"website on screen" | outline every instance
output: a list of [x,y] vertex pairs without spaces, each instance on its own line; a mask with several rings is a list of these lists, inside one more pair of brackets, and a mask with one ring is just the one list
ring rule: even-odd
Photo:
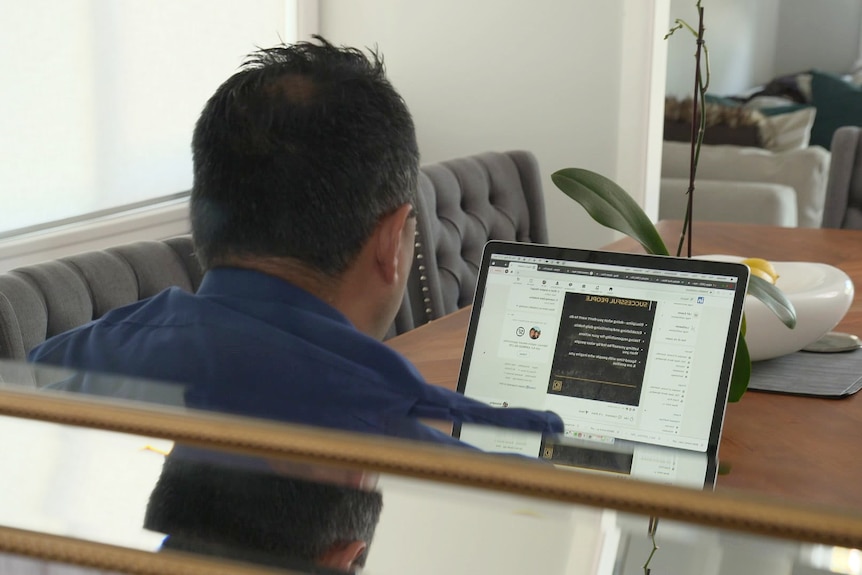
[[[566,437],[610,444],[622,440],[703,452],[707,449],[735,293],[736,277],[634,268],[496,254],[491,258],[464,393],[498,407],[516,406],[551,410],[563,417]],[[541,438],[525,434],[493,433],[465,424],[459,437],[482,448],[537,455],[541,447]]]

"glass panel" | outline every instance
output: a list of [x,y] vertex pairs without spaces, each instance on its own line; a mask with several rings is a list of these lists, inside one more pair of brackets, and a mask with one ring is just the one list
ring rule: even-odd
[[0,476],[0,525],[65,536],[162,554],[182,552],[288,569],[353,569],[364,562],[366,574],[476,573],[613,574],[643,573],[646,560],[654,573],[693,573],[697,574],[853,572],[858,567],[859,551],[811,544],[803,540],[783,540],[663,519],[658,521],[653,548],[649,517],[546,499],[341,466],[178,445],[166,440],[3,416],[0,420],[0,453],[5,469]]
[[56,562],[46,561],[30,557],[19,556],[8,554],[0,554],[0,573],[4,573],[20,575],[114,575],[120,572],[115,571],[106,571],[86,568],[78,566],[71,566]]
[[[227,451],[206,446],[208,434],[201,419],[197,444],[8,416],[0,418],[0,526],[110,544],[160,555],[186,553],[291,570],[351,570],[363,565],[366,573],[486,573],[605,574],[644,573],[647,560],[653,573],[687,572],[704,574],[858,572],[859,550],[821,545],[815,529],[795,538],[780,539],[660,518],[652,536],[650,517],[598,506],[576,505],[557,500],[550,488],[544,497],[520,495],[517,474],[524,470],[524,461],[506,456],[478,457],[504,464],[514,474],[508,483],[489,476],[487,484],[505,487],[505,491],[375,471],[363,465],[334,465],[334,461],[362,461],[362,455],[332,446],[347,445],[349,436],[330,433],[319,445],[320,457],[285,458],[253,451],[261,447],[236,439],[253,450]],[[8,390],[0,400],[10,405],[9,380],[32,376],[18,391],[68,378],[70,371],[45,369],[26,372],[21,364],[13,364],[22,371],[0,370]],[[433,468],[448,459],[445,451],[398,444],[405,471],[411,470],[409,459],[419,453]],[[297,428],[273,425],[266,427],[275,443],[287,446],[299,439]],[[119,407],[99,401],[87,403],[105,413],[119,412]],[[713,498],[715,494],[676,489],[684,497]],[[571,474],[534,462],[536,473]],[[244,420],[224,419],[241,430],[258,429]],[[631,491],[643,490],[648,484],[631,481]],[[138,386],[164,392],[164,383]],[[196,422],[191,412],[181,418],[188,424]],[[376,442],[366,442],[366,449],[376,449]],[[854,533],[862,533],[857,518]],[[117,379],[118,387],[132,382]],[[35,402],[50,400],[36,395]]]
[[[562,469],[635,479],[698,489],[711,488],[715,480],[716,462],[703,453],[626,441],[604,442],[493,427],[471,425],[472,439],[483,439],[474,445],[485,446],[483,450],[492,453],[515,453],[514,444],[521,445],[520,453],[536,454],[543,460]],[[0,361],[0,381],[35,387],[45,394],[93,395],[116,400],[130,400],[160,405],[225,412],[226,406],[233,405],[231,398],[247,392],[241,386],[228,391],[229,395],[218,400],[215,393],[198,391],[194,386],[64,369],[49,366]],[[253,404],[242,402],[246,408],[233,411],[238,414],[258,416]],[[427,422],[444,431],[452,429],[450,422]]]

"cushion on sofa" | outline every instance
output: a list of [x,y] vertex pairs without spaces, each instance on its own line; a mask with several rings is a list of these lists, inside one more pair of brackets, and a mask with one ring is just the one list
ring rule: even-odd
[[[711,145],[728,145],[761,147],[760,130],[757,125],[731,127],[725,125],[711,126],[705,131],[703,143]],[[691,122],[675,122],[666,120],[664,127],[664,141],[689,142],[691,138]]]
[[[759,123],[763,117],[756,111],[744,109],[736,102],[713,98],[707,98],[706,107],[706,128],[702,143],[711,145],[762,146],[761,141]],[[679,100],[669,96],[665,101],[664,141],[691,142],[691,122],[693,103],[691,98]]]
[[[797,104],[785,98],[769,96],[760,96],[744,103],[733,98],[712,96],[707,98],[707,120],[703,143],[709,145],[727,145],[759,147],[777,152],[808,147],[817,109],[808,104]],[[679,100],[667,98],[665,104],[664,141],[691,142],[691,99]]]
[[777,152],[809,147],[811,135],[816,118],[816,108],[808,105],[791,105],[778,107],[759,109],[763,116],[759,125],[761,140],[764,148]]
[[[819,227],[822,219],[825,199],[826,183],[829,171],[830,153],[818,146],[780,152],[750,147],[726,146],[702,146],[697,176],[698,180],[743,181],[784,184],[793,188],[797,193],[798,223],[799,227]],[[681,142],[663,142],[661,178],[687,178],[689,169],[689,145]]]

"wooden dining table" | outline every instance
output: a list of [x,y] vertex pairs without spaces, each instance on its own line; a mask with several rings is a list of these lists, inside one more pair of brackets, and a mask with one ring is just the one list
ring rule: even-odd
[[[840,399],[825,399],[755,391],[749,390],[739,402],[729,404],[719,449],[720,464],[730,470],[718,477],[716,490],[742,490],[770,497],[829,506],[862,514],[862,392]],[[827,229],[786,228],[727,223],[699,222],[694,226],[692,255],[727,254],[781,261],[809,261],[830,264],[846,272],[858,288],[849,310],[835,330],[862,335],[862,231]],[[456,386],[470,310],[466,308],[389,340],[388,344],[411,360],[430,383],[452,389]],[[666,244],[674,251],[681,229],[680,221],[660,221],[657,227]],[[628,237],[603,247],[610,251],[643,252],[640,246]]]

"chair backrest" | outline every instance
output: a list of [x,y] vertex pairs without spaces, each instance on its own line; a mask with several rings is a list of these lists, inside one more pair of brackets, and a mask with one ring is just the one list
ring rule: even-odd
[[424,166],[420,170],[417,233],[413,270],[409,279],[404,301],[395,322],[398,333],[440,317],[472,303],[483,249],[486,242],[493,239],[547,244],[548,234],[540,174],[536,156],[526,151],[489,152]]
[[190,291],[197,290],[203,274],[195,257],[191,236],[186,235],[159,241],[143,241],[85,253],[16,269],[0,275],[0,359],[24,360],[29,351],[49,337],[97,319],[111,309],[149,297],[168,287],[177,286]]
[[839,228],[862,229],[862,144],[862,128],[851,126],[840,127],[834,134],[831,146],[831,162],[826,194],[822,227],[827,228]]

